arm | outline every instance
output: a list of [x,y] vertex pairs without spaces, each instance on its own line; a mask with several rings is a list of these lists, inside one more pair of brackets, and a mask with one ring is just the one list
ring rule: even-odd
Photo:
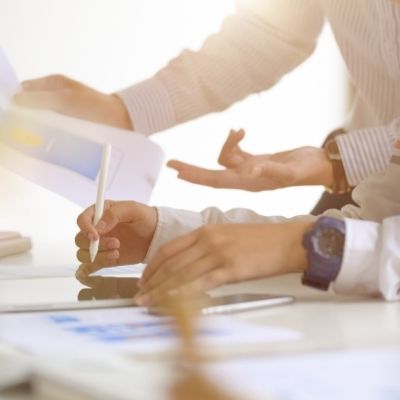
[[370,175],[384,171],[388,166],[392,152],[392,145],[400,124],[400,118],[396,118],[388,124],[384,126],[371,127],[355,131],[352,131],[346,134],[337,136],[336,140],[337,142],[348,182],[351,186],[355,186]]
[[344,293],[380,294],[388,300],[400,300],[400,294],[398,290],[400,278],[400,231],[399,227],[400,217],[400,142],[398,139],[391,147],[392,156],[388,168],[384,172],[371,176],[360,184],[353,193],[354,200],[358,203],[360,207],[350,206],[344,207],[341,214],[346,217],[346,243],[343,260],[340,272],[334,286],[335,292]]
[[68,115],[138,131],[147,134],[160,131],[210,112],[223,110],[235,102],[249,95],[271,87],[286,73],[293,69],[310,55],[315,47],[317,37],[323,24],[323,13],[318,0],[239,0],[237,14],[226,18],[219,33],[210,36],[199,51],[185,50],[152,78],[121,91],[116,95],[104,94],[65,77],[55,76],[24,82],[24,91],[15,95],[15,101],[20,105],[39,108],[46,108]]
[[323,13],[318,1],[312,0],[245,0],[238,2],[238,10],[236,14],[227,18],[218,33],[209,37],[199,51],[185,51],[161,70],[152,78],[118,93],[124,102],[137,130],[146,133],[152,133],[200,116],[210,112],[223,110],[235,102],[251,94],[267,89],[273,85],[286,73],[293,69],[310,55],[315,48],[316,40],[323,23]]
[[[194,183],[217,188],[232,188],[253,191],[271,190],[290,186],[309,185],[322,185],[326,187],[331,187],[334,180],[333,167],[328,157],[328,153],[322,148],[307,146],[273,154],[265,154],[253,155],[242,150],[239,145],[245,134],[243,130],[231,132],[221,150],[218,163],[226,169],[214,170],[199,167],[176,160],[170,160],[168,166],[178,171],[178,178]],[[400,119],[398,118],[386,126],[373,127],[336,136],[336,140],[342,161],[345,175],[349,184],[355,186],[369,176],[387,170],[392,150],[393,141],[400,123]]]
[[351,219],[346,219],[346,236],[344,253],[340,272],[333,286],[334,292],[345,294],[380,295],[387,300],[400,300],[400,216],[395,216],[384,219],[381,223]]

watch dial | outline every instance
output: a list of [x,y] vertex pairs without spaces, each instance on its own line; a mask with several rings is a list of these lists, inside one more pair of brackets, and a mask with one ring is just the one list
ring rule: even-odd
[[321,253],[325,256],[330,257],[341,257],[343,253],[344,243],[344,235],[336,229],[326,228],[321,233],[319,237],[318,244],[319,249]]

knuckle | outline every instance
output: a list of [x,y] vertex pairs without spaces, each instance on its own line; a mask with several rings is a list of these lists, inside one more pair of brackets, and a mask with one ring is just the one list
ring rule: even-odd
[[226,274],[223,270],[219,269],[218,269],[207,276],[206,280],[208,285],[213,286],[217,286],[222,284],[226,282]]
[[234,256],[233,258],[232,251],[227,247],[222,247],[221,249],[220,247],[219,256],[221,261],[226,265],[232,265],[234,261]]

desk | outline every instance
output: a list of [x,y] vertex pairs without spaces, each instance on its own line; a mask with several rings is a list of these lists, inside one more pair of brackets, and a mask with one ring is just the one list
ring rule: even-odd
[[[297,298],[295,304],[240,314],[236,317],[259,324],[267,324],[288,327],[299,331],[304,335],[300,341],[282,344],[271,344],[265,351],[275,354],[284,354],[327,349],[345,349],[375,346],[400,345],[400,303],[387,303],[378,299],[350,298],[317,291],[300,285],[300,278],[297,274],[258,281],[226,286],[216,290],[215,294],[227,294],[241,292],[291,294]],[[45,207],[36,214],[29,216],[15,228],[32,236],[34,246],[31,253],[0,259],[0,267],[5,264],[56,265],[75,263],[75,248],[73,242],[73,237],[76,230],[74,221],[80,209],[61,199],[62,204],[47,212]],[[24,209],[25,202],[15,206],[14,201],[6,203],[0,211],[0,221],[12,221],[22,217],[16,209]],[[23,393],[13,392],[9,398],[28,399]],[[0,356],[11,349],[3,348]],[[2,229],[11,229],[11,225],[2,227]],[[64,290],[77,290],[70,287]],[[35,203],[41,203],[39,197]],[[31,230],[24,230],[28,225]]]
[[[242,292],[290,293],[296,297],[296,302],[290,305],[239,314],[236,317],[258,324],[264,324],[288,327],[300,331],[303,335],[302,340],[284,343],[272,343],[268,345],[263,345],[263,354],[279,355],[292,354],[322,350],[351,349],[366,347],[384,346],[395,345],[400,346],[400,303],[386,303],[380,300],[372,299],[352,299],[316,291],[298,285],[299,276],[293,275],[255,282],[226,286],[215,291],[216,294],[224,294]],[[10,399],[28,400],[32,398],[22,391],[14,391],[10,393]],[[256,348],[247,349],[250,353],[260,355],[260,350]],[[75,286],[70,285],[64,291],[76,291],[79,285]]]

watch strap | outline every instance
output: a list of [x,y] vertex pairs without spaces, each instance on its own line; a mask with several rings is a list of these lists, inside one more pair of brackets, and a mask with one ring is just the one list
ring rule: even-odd
[[319,239],[319,233],[325,230],[330,230],[334,229],[344,236],[345,234],[345,222],[340,219],[324,216],[319,218],[313,228],[304,234],[303,245],[307,249],[308,267],[304,273],[302,279],[302,283],[308,286],[323,290],[327,290],[331,282],[335,280],[339,272],[342,262],[343,250],[340,255],[328,258],[320,252],[316,243]]

